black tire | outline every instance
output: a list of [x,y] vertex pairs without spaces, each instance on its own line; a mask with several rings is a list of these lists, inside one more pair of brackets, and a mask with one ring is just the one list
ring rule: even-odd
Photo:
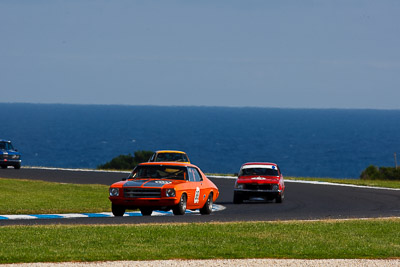
[[204,215],[208,215],[211,214],[213,205],[213,195],[214,194],[210,193],[205,204],[204,205],[200,210],[200,214]]
[[2,170],[3,169],[6,169],[7,167],[7,165],[1,165]]
[[14,169],[20,169],[22,167],[20,166],[22,165],[18,164],[14,166]]
[[186,211],[187,202],[187,198],[186,194],[182,194],[182,195],[179,202],[173,209],[173,214],[176,215],[184,215]]
[[284,193],[283,192],[275,198],[276,203],[282,203],[284,199]]
[[235,204],[239,204],[243,203],[243,199],[241,195],[241,194],[234,192],[233,203]]
[[126,210],[126,208],[122,206],[118,205],[112,204],[112,211],[113,215],[117,217],[122,216],[123,216]]
[[143,209],[140,209],[142,216],[151,216],[151,215],[153,211],[152,209],[145,208],[141,208]]

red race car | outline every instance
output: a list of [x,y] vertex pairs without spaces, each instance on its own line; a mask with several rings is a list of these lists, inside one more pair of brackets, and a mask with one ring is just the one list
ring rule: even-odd
[[116,183],[112,184],[109,190],[109,198],[112,203],[112,213],[116,216],[123,216],[127,209],[140,209],[142,215],[147,216],[152,214],[153,210],[160,210],[167,211],[172,209],[175,215],[184,215],[187,208],[191,210],[199,209],[201,214],[209,214],[212,212],[213,202],[218,198],[219,194],[218,188],[203,173],[197,166],[188,163],[170,162],[147,162],[137,165],[128,178]]
[[277,164],[273,163],[266,163],[262,162],[260,163],[246,163],[241,166],[234,188],[234,196],[233,201],[235,204],[239,204],[243,202],[243,200],[248,200],[251,198],[263,198],[267,200],[274,200],[278,203],[282,203],[284,196],[284,192],[285,188],[283,176]]

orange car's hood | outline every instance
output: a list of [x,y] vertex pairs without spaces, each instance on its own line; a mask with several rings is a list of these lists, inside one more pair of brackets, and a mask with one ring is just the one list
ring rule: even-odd
[[177,180],[159,179],[139,178],[137,179],[129,180],[124,183],[123,187],[157,187],[162,188],[164,185],[169,184],[177,184],[186,182],[182,180]]
[[275,183],[279,181],[280,177],[278,176],[261,176],[255,175],[257,176],[243,176],[238,178],[237,182],[240,183]]

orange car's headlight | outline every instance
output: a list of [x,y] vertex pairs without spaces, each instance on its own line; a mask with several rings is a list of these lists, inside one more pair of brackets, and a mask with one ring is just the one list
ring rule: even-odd
[[169,189],[166,189],[166,197],[175,197],[176,195],[175,189],[171,188],[167,188]]

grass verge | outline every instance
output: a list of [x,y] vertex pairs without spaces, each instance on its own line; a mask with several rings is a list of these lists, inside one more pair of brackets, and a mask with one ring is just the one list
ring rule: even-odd
[[71,184],[55,183],[39,181],[12,179],[4,179],[0,178],[0,214],[45,214],[54,213],[95,212],[110,211],[110,202],[108,199],[108,186],[102,185],[89,185]]
[[0,263],[41,262],[131,260],[185,259],[270,258],[318,259],[347,259],[354,258],[377,259],[400,258],[400,219],[334,221],[312,222],[258,222],[191,224],[136,225],[124,226],[64,226],[60,225],[44,226],[6,226],[0,228]]

